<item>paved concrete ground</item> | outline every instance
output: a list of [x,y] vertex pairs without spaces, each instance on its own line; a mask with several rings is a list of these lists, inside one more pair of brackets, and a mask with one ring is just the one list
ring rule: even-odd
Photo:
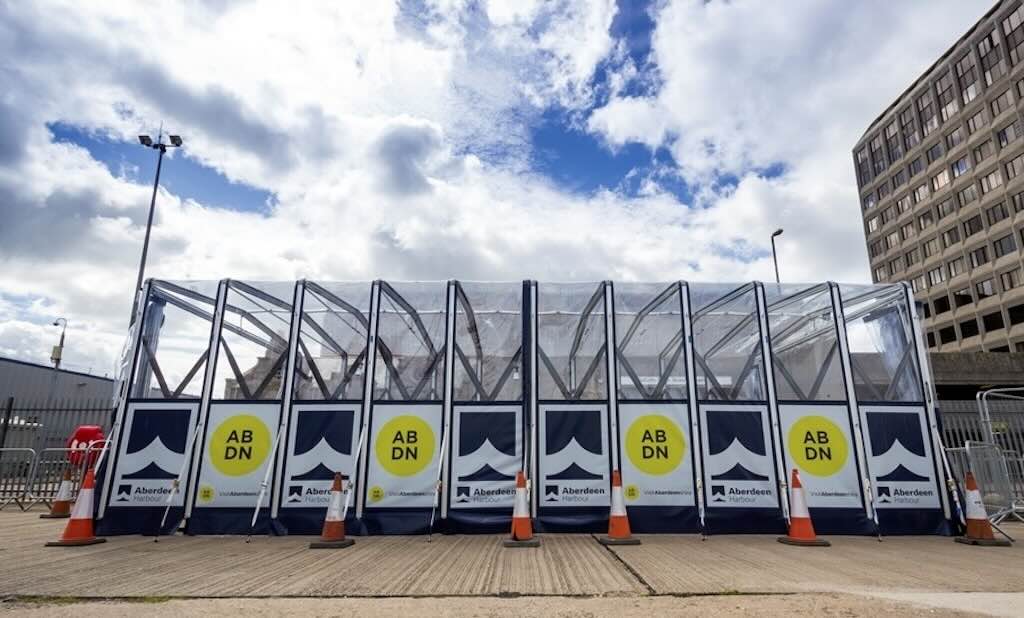
[[[543,535],[540,549],[504,549],[499,536],[434,536],[431,544],[423,537],[360,537],[350,549],[309,551],[304,537],[256,537],[247,545],[242,537],[163,537],[159,543],[144,537],[113,537],[105,544],[79,548],[44,548],[43,542],[57,538],[66,522],[38,519],[38,512],[22,513],[9,510],[0,512],[0,594],[21,599],[32,596],[100,598],[179,597],[469,597],[467,608],[486,597],[531,596],[565,598],[614,597],[607,612],[624,613],[629,607],[658,612],[659,595],[798,593],[810,603],[845,603],[849,594],[858,594],[864,609],[940,598],[936,592],[1017,593],[1012,599],[990,595],[990,612],[1004,606],[1024,612],[1024,547],[980,548],[961,545],[942,537],[888,537],[883,543],[868,537],[832,537],[832,548],[799,548],[780,545],[771,536],[720,536],[701,541],[699,537],[683,535],[643,536],[643,545],[606,549],[588,535]],[[985,603],[948,596],[940,607],[986,611]],[[1010,533],[1024,538],[1024,526],[1010,526]],[[441,608],[460,608],[456,601],[442,599]],[[115,605],[91,604],[95,607],[117,612]],[[334,605],[310,610],[333,614]],[[782,606],[790,602],[768,597]],[[697,605],[685,604],[678,607],[696,609]]]

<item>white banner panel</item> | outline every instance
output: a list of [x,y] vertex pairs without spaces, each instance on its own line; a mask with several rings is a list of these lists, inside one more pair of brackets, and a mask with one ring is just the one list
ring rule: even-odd
[[703,403],[699,407],[701,417],[705,483],[708,507],[745,508],[778,507],[777,484],[771,444],[767,405],[757,404]]
[[546,404],[539,406],[539,439],[540,507],[592,507],[609,505],[610,475],[607,406],[602,404],[566,403],[562,404]]
[[924,408],[920,406],[901,406],[861,405],[867,427],[865,434],[870,461],[870,469],[876,494],[875,505],[878,509],[899,509],[936,508],[940,506],[928,427]]
[[442,436],[442,406],[438,404],[405,404],[377,403],[372,406],[372,433],[368,451],[369,467],[367,479],[366,508],[429,508],[433,506]]
[[335,473],[340,471],[346,479],[347,488],[355,477],[356,453],[357,449],[361,403],[317,403],[293,404],[290,421],[283,481],[282,508],[315,507],[327,507]]
[[628,505],[653,506],[693,506],[695,502],[693,476],[693,454],[688,405],[676,403],[620,403],[618,407],[620,424],[621,461],[624,496]]
[[522,464],[522,405],[456,405],[453,410],[452,431],[453,437],[450,488],[450,505],[452,509],[489,508],[512,508],[515,494],[515,477]]
[[859,477],[847,405],[819,405],[808,403],[804,404],[780,404],[779,409],[787,474],[795,467],[799,470],[801,481],[808,506],[826,508],[862,508]]
[[[196,497],[196,508],[254,507],[267,466],[271,464],[270,452],[279,421],[281,406],[279,402],[259,403],[242,403],[218,402],[210,405],[206,435]],[[261,506],[269,506],[269,490],[264,496]]]
[[[112,506],[123,507],[161,507],[167,505],[174,481],[181,470],[190,437],[194,432],[199,403],[195,401],[171,402],[138,402],[129,404],[126,412],[123,437],[118,448],[118,458],[114,478]],[[185,491],[179,491],[169,503],[173,506],[182,506]],[[182,479],[189,478],[187,468]]]

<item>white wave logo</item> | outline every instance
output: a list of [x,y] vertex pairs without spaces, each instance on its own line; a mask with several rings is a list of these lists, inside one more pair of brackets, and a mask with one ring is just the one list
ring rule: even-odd
[[494,447],[490,440],[485,440],[477,450],[467,455],[458,457],[460,471],[464,469],[463,475],[471,473],[475,471],[484,464],[488,464],[494,469],[501,472],[514,475],[518,465],[519,458],[500,451]]
[[289,468],[295,471],[291,476],[301,476],[311,471],[321,464],[332,470],[339,471],[350,470],[352,456],[334,450],[323,436],[312,449],[300,455],[292,455],[290,459]]
[[768,456],[755,453],[745,448],[738,438],[734,438],[726,449],[710,457],[707,466],[709,474],[713,477],[719,476],[727,473],[734,469],[737,465],[741,466],[749,472],[763,476],[760,472],[770,469]]
[[121,465],[126,470],[131,470],[122,474],[123,477],[128,477],[141,471],[152,464],[169,473],[173,469],[180,465],[183,454],[174,451],[165,446],[161,439],[157,436],[144,448],[134,453],[125,455]]
[[606,472],[607,462],[605,454],[594,454],[583,447],[572,437],[566,447],[554,454],[546,455],[544,460],[548,478],[570,467],[574,463],[588,472],[600,476]]
[[[879,481],[890,475],[894,475],[893,481],[929,481],[931,477],[931,465],[929,459],[916,454],[906,449],[897,438],[888,450],[875,458],[877,468],[876,475]],[[902,468],[920,478],[915,479],[898,469]]]

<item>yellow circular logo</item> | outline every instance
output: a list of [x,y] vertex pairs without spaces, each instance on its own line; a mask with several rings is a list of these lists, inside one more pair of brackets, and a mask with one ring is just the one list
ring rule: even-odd
[[385,497],[385,493],[383,488],[379,486],[374,486],[370,489],[369,494],[370,500],[373,502],[378,502]]
[[641,492],[638,486],[631,484],[624,487],[624,497],[628,500],[632,501],[637,499],[641,496]]
[[269,429],[261,419],[253,415],[241,414],[226,418],[212,434],[209,446],[209,456],[214,467],[222,474],[228,476],[244,476],[257,470],[268,456],[271,444],[271,437]]
[[848,457],[847,439],[838,425],[829,419],[822,416],[806,416],[799,419],[791,428],[788,435],[789,452],[800,469],[812,475],[822,477],[832,476],[842,469]]
[[632,464],[643,473],[656,476],[667,474],[679,466],[686,451],[686,441],[677,424],[668,417],[660,414],[653,414],[638,417],[629,428],[626,434],[626,452]]
[[434,434],[430,426],[421,418],[409,415],[404,415],[393,418],[382,426],[376,441],[375,450],[378,461],[385,470],[395,476],[405,477],[412,476],[422,471],[432,459],[435,446]]
[[211,485],[205,484],[200,486],[198,493],[198,498],[200,502],[207,503],[211,502],[215,497],[215,490]]

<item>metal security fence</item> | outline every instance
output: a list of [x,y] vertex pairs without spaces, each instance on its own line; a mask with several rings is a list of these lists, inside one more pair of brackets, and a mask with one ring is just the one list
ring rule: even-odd
[[37,451],[48,448],[63,448],[74,429],[80,425],[99,425],[106,431],[110,427],[113,410],[111,399],[56,399],[48,402],[40,401],[20,400],[4,396],[0,392],[0,448],[31,448]]

